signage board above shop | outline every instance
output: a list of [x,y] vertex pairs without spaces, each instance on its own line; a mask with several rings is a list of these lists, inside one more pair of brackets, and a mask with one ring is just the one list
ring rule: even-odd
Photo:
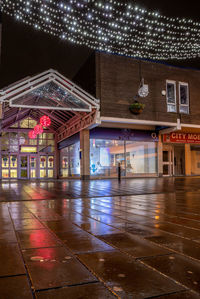
[[200,133],[192,133],[176,132],[172,132],[169,134],[164,134],[163,137],[163,142],[168,143],[185,143],[196,144],[200,144]]

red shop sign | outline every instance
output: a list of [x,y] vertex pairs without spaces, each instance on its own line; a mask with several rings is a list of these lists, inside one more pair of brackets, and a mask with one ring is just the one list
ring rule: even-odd
[[173,132],[169,134],[164,134],[163,137],[163,142],[176,143],[187,143],[200,144],[200,133],[187,133],[181,132],[179,133]]

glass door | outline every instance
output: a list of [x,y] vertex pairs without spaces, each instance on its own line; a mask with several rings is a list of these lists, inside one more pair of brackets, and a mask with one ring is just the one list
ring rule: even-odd
[[3,156],[2,154],[1,164],[2,168],[1,166],[2,170],[2,178],[9,178],[9,163],[10,165],[9,161],[10,163],[9,155],[5,154]]
[[35,155],[30,155],[29,158],[29,177],[32,178],[36,178],[37,176],[36,172],[37,166],[37,156]]
[[12,155],[7,154],[3,154],[5,155],[2,155],[1,164],[2,174],[2,178],[17,178],[18,168],[18,162],[17,155],[11,154]]
[[39,166],[40,164],[40,178],[53,178],[54,176],[54,156],[52,155],[41,155],[39,159],[40,159]]
[[46,155],[42,155],[38,158],[40,159],[39,163],[40,167],[40,178],[47,178],[47,159]]
[[164,145],[163,148],[163,176],[172,176],[174,174],[173,165],[173,150],[172,146]]
[[28,173],[29,175],[28,170],[28,157],[27,155],[25,156],[20,156],[20,161],[19,166],[20,166],[19,168],[20,174],[19,174],[21,179],[27,179],[29,178]]
[[18,168],[17,169],[18,165],[18,162],[17,155],[11,155],[10,158],[10,178],[17,178],[18,176],[18,172],[17,174],[18,170],[17,172]]
[[48,160],[47,167],[48,168],[47,171],[47,177],[49,178],[53,178],[54,176],[54,156],[48,156]]

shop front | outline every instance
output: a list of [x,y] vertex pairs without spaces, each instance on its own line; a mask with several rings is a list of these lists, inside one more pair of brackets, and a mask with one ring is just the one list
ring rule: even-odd
[[[119,129],[101,128],[99,127],[94,129],[90,130],[89,139],[89,158],[88,162],[89,164],[90,178],[115,178],[118,174],[118,166],[120,165],[121,169],[121,173],[123,177],[157,176],[157,143],[158,139],[156,133],[151,131],[144,131],[125,129]],[[80,177],[81,151],[79,137],[78,135],[73,138],[67,140],[59,146],[66,146],[60,150],[60,177]]]
[[[34,76],[26,78],[7,87],[1,90],[0,97],[0,179],[49,179],[61,177],[80,177],[81,170],[80,159],[80,142],[79,133],[91,126],[96,124],[96,120],[99,114],[99,101],[59,73],[51,69]],[[74,142],[68,143],[74,135],[79,137]]]
[[171,176],[196,175],[200,175],[200,133],[186,132],[171,132],[173,133],[163,135],[163,176]]
[[12,179],[25,179],[48,178],[55,178],[55,159],[56,155],[55,150],[55,141],[54,134],[47,131],[39,135],[34,139],[29,138],[28,132],[38,123],[29,117],[19,122],[16,122],[14,126],[10,128],[11,132],[2,132],[0,139],[0,178],[5,179],[11,178]]

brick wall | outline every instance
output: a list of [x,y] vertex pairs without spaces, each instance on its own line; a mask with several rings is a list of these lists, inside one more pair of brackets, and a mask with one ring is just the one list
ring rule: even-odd
[[[96,96],[101,99],[101,116],[151,120],[158,121],[175,122],[179,116],[177,113],[168,113],[167,111],[166,96],[162,96],[161,92],[166,89],[166,80],[171,80],[189,83],[190,103],[190,115],[181,115],[181,122],[183,123],[200,124],[200,71],[196,70],[180,68],[157,63],[136,60],[134,59],[121,56],[105,54],[96,52]],[[142,76],[145,80],[145,83],[149,85],[149,95],[145,99],[138,100],[146,105],[143,113],[137,116],[132,114],[129,110],[130,104],[134,101],[133,98],[136,94],[140,83],[139,68],[141,62],[141,68]],[[178,96],[178,83],[177,86],[177,103],[179,99]]]

